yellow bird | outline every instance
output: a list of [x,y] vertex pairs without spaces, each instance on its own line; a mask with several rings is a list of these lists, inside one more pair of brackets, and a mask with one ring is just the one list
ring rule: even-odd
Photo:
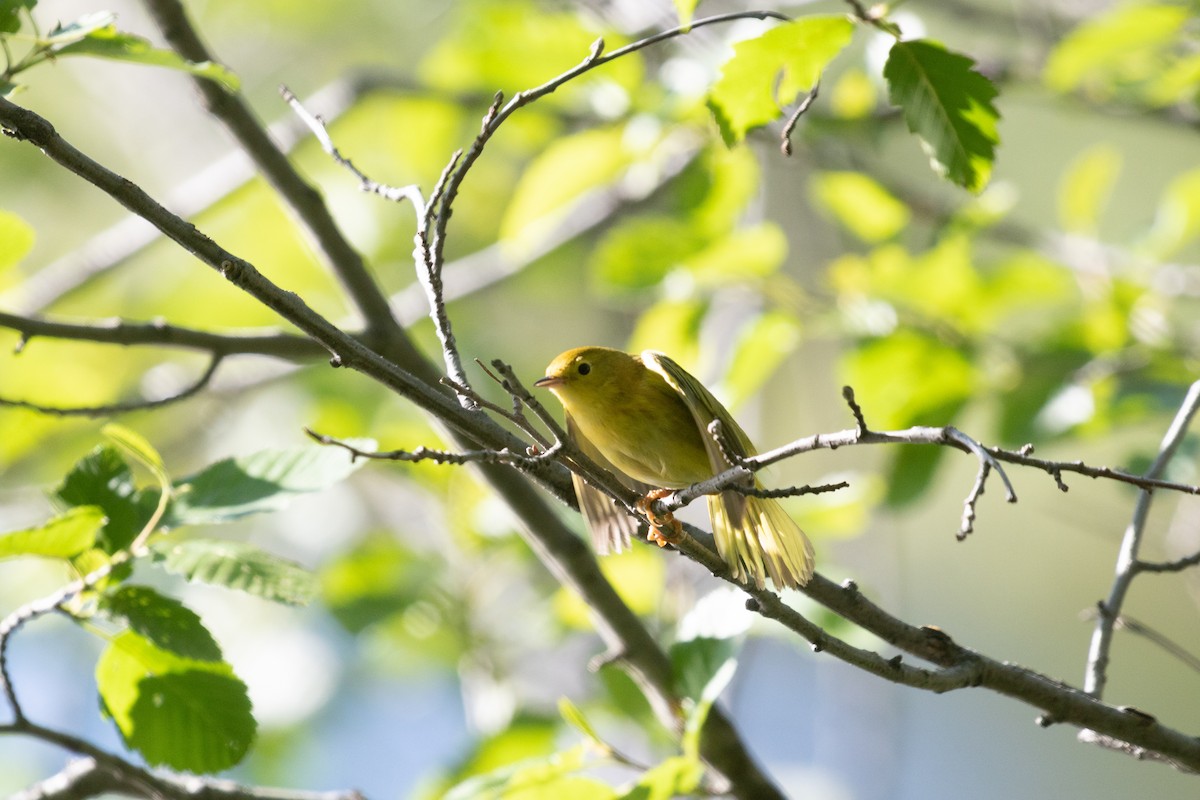
[[[554,359],[536,386],[550,389],[564,406],[568,436],[586,455],[615,474],[626,485],[652,498],[664,496],[660,489],[678,489],[708,479],[732,466],[706,429],[713,420],[720,420],[725,446],[736,456],[752,456],[756,452],[748,437],[721,403],[697,380],[667,356],[649,349],[636,356],[607,347],[583,347],[566,351]],[[736,578],[762,588],[767,576],[778,589],[805,585],[813,574],[813,548],[804,533],[776,501],[727,490],[706,498],[717,549]],[[574,475],[574,484],[581,508],[599,553],[627,548],[638,523],[606,495]]]

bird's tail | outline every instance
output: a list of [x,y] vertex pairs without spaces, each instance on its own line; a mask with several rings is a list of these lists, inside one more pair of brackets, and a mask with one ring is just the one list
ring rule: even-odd
[[777,589],[794,588],[806,584],[813,574],[814,556],[812,545],[802,530],[776,500],[741,495],[733,492],[708,496],[708,505],[718,552],[728,564],[735,578],[744,581],[752,581],[758,588],[762,589],[768,576]]

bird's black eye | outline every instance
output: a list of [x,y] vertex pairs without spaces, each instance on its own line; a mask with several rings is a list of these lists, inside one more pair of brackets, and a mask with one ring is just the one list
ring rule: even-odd
[[586,375],[590,373],[591,369],[591,365],[587,362],[583,362],[578,365],[577,370],[578,374],[582,375]]

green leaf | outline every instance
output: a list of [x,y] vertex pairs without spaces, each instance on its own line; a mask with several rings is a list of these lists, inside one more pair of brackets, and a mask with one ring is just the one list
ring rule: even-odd
[[[246,456],[219,461],[177,485],[168,521],[173,525],[219,524],[256,513],[277,511],[287,506],[297,495],[321,490],[342,480],[360,468],[366,461],[353,459],[340,448],[313,445],[279,450],[266,450]],[[376,444],[369,440],[353,440],[353,444],[368,450]]]
[[870,425],[881,430],[907,427],[915,424],[942,425],[951,423],[951,415],[977,388],[978,375],[972,362],[959,350],[931,336],[911,330],[900,330],[885,338],[868,340],[843,361],[844,383],[852,387]]
[[792,353],[801,342],[801,326],[795,315],[779,311],[771,311],[759,315],[739,332],[728,369],[721,382],[718,393],[730,408],[735,408],[750,397],[755,396],[788,355]]
[[[414,551],[389,534],[370,535],[324,566],[319,577],[321,597],[324,605],[347,630],[358,633],[394,615],[403,613],[417,603],[428,602],[428,598],[436,592],[443,565],[435,555]],[[437,626],[443,634],[447,626]]]
[[1162,72],[1161,54],[1163,50],[1174,45],[1192,12],[1184,5],[1170,5],[1159,3],[1130,3],[1116,6],[1112,10],[1081,23],[1059,42],[1047,59],[1043,74],[1046,85],[1053,90],[1064,92],[1082,89],[1102,98],[1110,95],[1123,84],[1134,82]]
[[1140,243],[1140,248],[1146,255],[1158,259],[1168,259],[1200,235],[1200,168],[1194,168],[1175,177],[1167,187],[1160,199],[1153,224],[1144,241]]
[[559,697],[558,706],[559,712],[563,719],[582,733],[593,742],[603,745],[603,741],[595,729],[586,717],[581,709],[567,697]]
[[188,61],[172,51],[156,48],[146,39],[119,31],[112,24],[89,31],[85,37],[55,50],[55,56],[84,55],[140,64],[163,67],[182,71],[214,81],[230,92],[237,92],[241,84],[236,75],[222,65],[207,61],[199,63]]
[[20,30],[21,24],[20,14],[23,8],[27,14],[36,6],[38,0],[0,0],[0,34],[7,33],[15,33]]
[[[669,651],[676,688],[680,695],[698,702],[707,692],[714,691],[719,694],[732,677],[732,673],[726,674],[727,665],[736,665],[736,658],[741,646],[740,637],[717,638],[704,636],[673,643]],[[718,688],[712,682],[719,677],[723,681]]]
[[252,545],[239,542],[199,539],[181,541],[160,541],[151,546],[153,559],[171,573],[181,575],[187,579],[238,590],[271,600],[290,604],[301,605],[308,603],[316,593],[317,583],[315,576],[301,566],[268,553]]
[[112,445],[102,445],[79,461],[66,476],[54,495],[68,506],[100,506],[107,521],[96,542],[98,547],[111,554],[127,547],[151,517],[158,502],[158,492],[140,492],[134,483],[130,467]]
[[606,233],[593,252],[589,265],[590,274],[601,289],[627,291],[647,289],[657,285],[689,256],[701,250],[707,242],[709,233],[679,218],[663,215],[630,218],[619,223]]
[[840,224],[864,242],[877,243],[894,237],[907,227],[911,215],[907,206],[867,175],[856,172],[822,172],[813,176],[810,183],[811,194],[816,202],[830,212]]
[[35,230],[19,216],[8,211],[0,210],[0,271],[8,269],[18,264],[32,250],[35,240]]
[[116,635],[97,661],[96,680],[104,710],[111,717],[128,747],[137,750],[148,763],[196,773],[213,773],[232,767],[242,760],[254,739],[256,726],[245,686],[226,663],[187,659],[161,649],[131,630]]
[[672,798],[694,796],[704,774],[704,766],[699,760],[688,756],[673,756],[667,758],[644,773],[634,786],[620,796],[619,800],[672,800]]
[[708,303],[698,299],[684,300],[661,300],[647,308],[638,320],[626,348],[631,352],[639,352],[646,349],[653,349],[669,353],[678,362],[686,365],[695,364],[699,357],[698,337],[701,324],[708,309]]
[[443,800],[558,800],[565,797],[574,800],[613,800],[617,795],[611,787],[597,780],[573,774],[587,766],[586,752],[582,745],[547,757],[522,761],[464,781],[445,794]]
[[517,183],[500,226],[500,236],[506,248],[530,246],[542,241],[545,230],[554,228],[573,202],[589,191],[604,187],[616,180],[630,164],[636,155],[627,145],[624,126],[591,129],[558,138],[541,152],[527,167]]
[[749,279],[765,277],[777,271],[786,259],[788,245],[786,236],[776,223],[764,222],[756,225],[735,229],[728,234],[713,240],[701,250],[687,257],[682,265],[698,283],[704,286],[716,286]]
[[998,92],[991,81],[973,69],[974,62],[968,57],[948,51],[936,43],[924,39],[893,44],[884,69],[891,103],[901,108],[909,129],[919,137],[935,171],[957,184],[975,193],[983,189],[990,176],[998,137],[997,130],[998,113],[992,103]]
[[98,533],[105,521],[104,510],[96,506],[80,506],[71,508],[40,526],[7,533],[0,537],[0,559],[18,556],[38,556],[52,558],[69,559],[82,553],[93,547]]
[[1058,197],[1058,213],[1063,230],[1092,235],[1097,229],[1100,217],[1111,195],[1113,186],[1121,167],[1121,155],[1116,149],[1108,145],[1099,145],[1087,149],[1071,162],[1061,180]]
[[914,446],[900,446],[892,453],[886,476],[887,490],[883,501],[886,505],[897,508],[902,507],[919,499],[933,484],[933,477],[936,469],[943,459],[947,448],[932,446]]
[[690,26],[694,13],[695,9],[698,4],[699,0],[674,0],[674,4],[678,17],[680,25],[686,27]]
[[184,658],[212,662],[222,661],[220,647],[196,614],[174,598],[163,596],[150,587],[135,585],[124,585],[103,595],[100,601],[100,608],[111,617],[124,621],[132,630],[158,648]]
[[760,36],[734,44],[734,55],[722,65],[720,76],[709,91],[708,104],[727,144],[731,145],[742,140],[749,131],[783,116],[782,108],[793,103],[801,92],[811,92],[825,67],[850,41],[855,26],[845,15],[806,17],[776,26]]
[[146,439],[139,434],[123,426],[113,423],[104,426],[101,430],[102,435],[109,439],[127,453],[135,458],[148,468],[158,478],[165,479],[166,473],[164,464],[160,455]]

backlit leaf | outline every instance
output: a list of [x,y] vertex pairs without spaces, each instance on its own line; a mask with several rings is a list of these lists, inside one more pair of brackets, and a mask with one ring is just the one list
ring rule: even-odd
[[222,65],[207,61],[198,63],[188,61],[172,51],[153,47],[149,41],[140,37],[118,31],[115,27],[110,25],[88,32],[86,37],[60,48],[55,51],[56,56],[85,55],[133,63],[163,67],[184,71],[196,76],[210,79],[232,93],[239,89],[240,83],[236,75]]
[[788,355],[792,353],[801,342],[801,329],[798,319],[792,314],[778,311],[761,314],[744,327],[738,336],[728,369],[721,382],[718,393],[730,408],[735,408],[747,399],[756,395]]
[[910,219],[908,207],[870,177],[859,172],[822,172],[813,176],[810,186],[813,197],[823,207],[833,214],[837,221],[860,239],[869,243],[877,243],[895,236],[906,227]]
[[0,559],[18,556],[38,556],[52,558],[69,559],[86,551],[94,545],[98,533],[105,521],[104,511],[97,506],[80,506],[71,508],[42,525],[0,535]]
[[130,468],[113,445],[102,445],[75,464],[55,492],[56,497],[69,506],[99,506],[107,519],[96,544],[110,555],[128,546],[150,518],[158,501],[158,493],[139,491],[134,482]]
[[149,763],[197,773],[214,773],[241,762],[254,738],[256,728],[245,686],[226,663],[188,659],[159,648],[132,630],[114,636],[96,664],[96,680],[105,712],[113,720],[127,746],[138,751]]
[[724,140],[731,145],[742,140],[749,131],[780,118],[784,107],[793,103],[801,92],[810,92],[816,84],[823,69],[850,41],[854,27],[848,17],[837,15],[804,17],[772,28],[762,35],[734,44],[734,55],[722,65],[720,77],[709,92],[708,104],[720,128]]
[[13,267],[23,259],[33,247],[35,239],[34,229],[20,217],[8,211],[0,210],[0,271]]
[[1101,214],[1106,206],[1121,166],[1121,156],[1117,150],[1108,145],[1099,145],[1086,150],[1074,159],[1068,167],[1060,184],[1058,199],[1059,220],[1064,230],[1087,234],[1093,233],[1097,228]]

